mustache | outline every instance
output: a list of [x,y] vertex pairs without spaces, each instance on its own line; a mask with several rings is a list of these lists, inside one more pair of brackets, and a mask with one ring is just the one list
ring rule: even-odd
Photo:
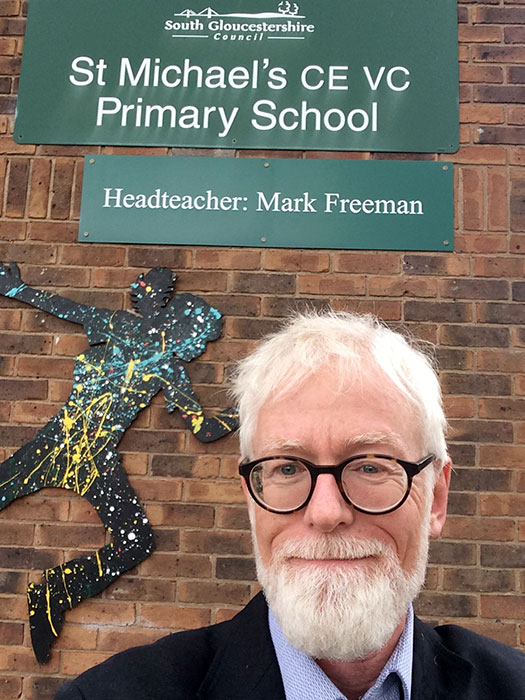
[[352,537],[333,535],[326,536],[318,535],[305,539],[287,540],[274,549],[272,556],[272,564],[285,562],[289,558],[314,560],[331,559],[356,559],[368,557],[381,556],[393,557],[393,551],[391,547],[382,541],[371,539],[363,540]]

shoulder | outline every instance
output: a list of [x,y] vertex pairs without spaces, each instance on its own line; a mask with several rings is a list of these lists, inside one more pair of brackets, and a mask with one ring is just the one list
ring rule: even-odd
[[[129,700],[135,698],[142,700],[158,700],[166,698],[173,700],[194,700],[205,679],[217,672],[217,667],[223,667],[230,684],[246,661],[246,647],[251,648],[250,635],[260,638],[269,635],[267,628],[267,607],[260,593],[239,613],[231,620],[203,628],[171,634],[152,644],[133,648],[115,655],[103,663],[87,671],[77,678],[61,687],[56,696],[56,700],[99,700],[104,697],[113,700]],[[229,649],[239,653],[228,654]]]
[[509,646],[456,625],[444,625],[435,628],[435,632],[439,635],[445,646],[466,658],[478,667],[488,662],[492,665],[498,665],[501,673],[501,664],[514,666],[520,669],[522,674],[525,672],[525,654]]
[[210,666],[217,645],[222,636],[227,635],[229,622],[214,626],[172,634],[152,644],[133,648],[115,655],[103,663],[85,672],[75,680],[60,687],[55,700],[96,700],[107,697],[116,700],[139,698],[145,700],[169,697],[175,700],[194,698],[199,687]]
[[[415,627],[414,650],[415,656],[419,654],[418,645],[426,646],[428,651],[433,654],[433,662],[436,666],[441,665],[448,670],[448,676],[454,668],[457,677],[463,677],[471,693],[465,696],[479,699],[486,698],[500,697],[506,700],[516,700],[523,698],[523,680],[525,676],[525,654],[511,647],[456,625],[445,625],[431,628],[418,621]],[[426,666],[428,673],[428,662]]]

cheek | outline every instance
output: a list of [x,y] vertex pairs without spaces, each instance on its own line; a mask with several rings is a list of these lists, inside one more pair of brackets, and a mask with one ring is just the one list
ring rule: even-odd
[[253,521],[258,548],[263,564],[268,565],[271,559],[274,548],[287,539],[297,536],[301,536],[301,533],[297,532],[297,518],[292,514],[284,516],[271,513],[255,505]]

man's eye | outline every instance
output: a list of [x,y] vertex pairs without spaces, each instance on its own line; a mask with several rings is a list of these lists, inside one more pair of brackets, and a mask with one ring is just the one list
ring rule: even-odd
[[380,472],[380,470],[376,465],[372,464],[364,464],[361,469],[363,473],[368,474],[376,474]]
[[289,463],[291,464],[286,464],[281,466],[279,469],[280,474],[284,476],[290,476],[294,475],[297,471],[297,465],[293,463]]

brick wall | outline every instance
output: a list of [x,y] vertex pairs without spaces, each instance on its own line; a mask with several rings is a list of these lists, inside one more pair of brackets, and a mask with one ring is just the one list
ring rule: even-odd
[[[224,403],[224,380],[231,362],[244,355],[260,335],[275,328],[290,308],[331,303],[334,308],[373,312],[436,343],[451,429],[450,447],[456,465],[444,538],[433,545],[427,587],[417,604],[420,614],[435,621],[458,620],[461,624],[518,647],[525,648],[525,298],[525,106],[525,1],[459,2],[461,148],[455,155],[202,151],[178,149],[17,145],[11,138],[25,22],[25,5],[19,0],[2,0],[0,7],[0,259],[19,262],[26,282],[82,301],[113,308],[129,308],[127,287],[137,273],[156,265],[170,265],[179,274],[178,289],[202,294],[225,313],[224,335],[188,370],[207,411]],[[71,676],[129,646],[153,640],[173,630],[194,627],[227,618],[256,591],[247,522],[236,472],[238,448],[234,437],[204,447],[186,433],[179,416],[167,414],[159,397],[143,412],[121,442],[125,468],[155,528],[158,550],[139,567],[121,578],[103,594],[71,611],[48,665],[39,668],[30,649],[25,590],[41,569],[103,545],[104,531],[90,505],[59,490],[48,490],[16,502],[0,514],[0,698],[50,698],[63,677]],[[83,154],[107,153],[324,158],[418,158],[455,161],[455,253],[308,251],[77,244]],[[0,297],[0,455],[6,456],[26,441],[58,410],[70,390],[74,355],[87,346],[79,327]]]

